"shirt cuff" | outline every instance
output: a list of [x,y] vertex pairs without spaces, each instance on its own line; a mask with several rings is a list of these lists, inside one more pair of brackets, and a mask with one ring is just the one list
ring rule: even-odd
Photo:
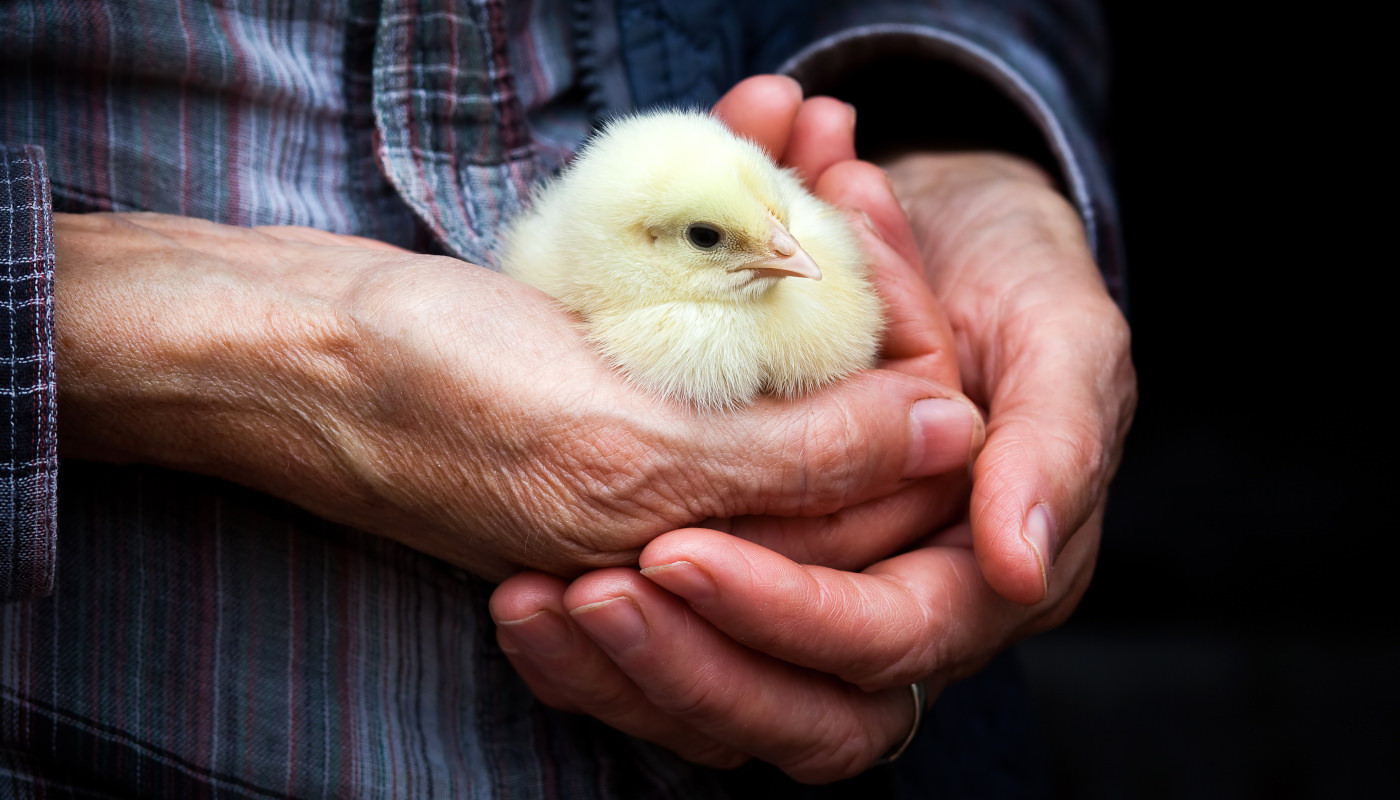
[[0,384],[0,601],[40,597],[52,591],[55,558],[57,465],[56,400],[54,371],[52,282],[54,259],[50,192],[42,148],[0,146],[0,266],[4,276],[0,310],[0,361],[7,373]]

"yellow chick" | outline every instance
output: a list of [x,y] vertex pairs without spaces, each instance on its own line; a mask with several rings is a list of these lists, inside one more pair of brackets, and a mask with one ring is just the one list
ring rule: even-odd
[[794,173],[777,167],[760,147],[731,133],[720,121],[700,112],[660,111],[615,120],[589,141],[560,176],[537,191],[532,208],[509,227],[502,252],[505,272],[550,294],[583,319],[590,343],[634,384],[662,396],[712,408],[745,405],[761,392],[794,397],[874,364],[883,328],[882,308],[867,278],[864,254],[841,214],[806,191]]

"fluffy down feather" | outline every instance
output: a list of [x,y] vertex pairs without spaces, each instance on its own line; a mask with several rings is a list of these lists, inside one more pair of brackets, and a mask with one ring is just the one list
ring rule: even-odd
[[660,395],[711,408],[747,404],[761,391],[795,397],[874,364],[883,325],[881,306],[868,281],[863,253],[841,214],[806,191],[792,172],[778,168],[758,146],[735,135],[716,119],[698,112],[661,111],[618,119],[592,138],[560,176],[539,189],[529,210],[508,229],[502,254],[505,272],[555,297],[584,321],[589,341],[634,384]]

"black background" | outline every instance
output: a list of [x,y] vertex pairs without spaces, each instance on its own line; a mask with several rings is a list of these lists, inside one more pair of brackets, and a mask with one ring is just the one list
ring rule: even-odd
[[1400,783],[1400,696],[1392,517],[1381,510],[1395,494],[1386,394],[1395,336],[1384,332],[1387,312],[1364,310],[1387,291],[1384,273],[1396,268],[1394,251],[1375,248],[1368,206],[1395,202],[1381,195],[1368,200],[1356,187],[1377,183],[1385,150],[1366,145],[1353,93],[1362,76],[1346,69],[1345,47],[1326,30],[1283,21],[1138,8],[1121,3],[1107,9],[1115,53],[1111,137],[1129,263],[1130,311],[1142,402],[1110,503],[1096,579],[1072,621],[1021,646],[1061,797],[1388,797]]

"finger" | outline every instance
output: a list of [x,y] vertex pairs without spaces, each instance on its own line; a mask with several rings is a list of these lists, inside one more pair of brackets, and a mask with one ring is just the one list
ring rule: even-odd
[[934,676],[934,690],[942,683],[969,674],[1011,641],[1040,611],[1020,606],[999,596],[982,580],[974,553],[958,547],[924,547],[883,561],[863,573],[850,573],[813,566],[802,566],[747,541],[713,531],[688,528],[658,537],[642,552],[643,575],[682,599],[725,634],[777,659],[833,674],[868,690],[899,686]]
[[1101,293],[1058,290],[1046,291],[1041,311],[1027,315],[1035,321],[1005,332],[986,444],[976,463],[970,511],[978,557],[989,582],[1006,597],[1022,603],[1036,603],[1048,594],[1049,579],[1068,532],[1080,529],[1104,494],[1115,469],[1135,403],[1135,381],[1129,355],[1127,327],[1116,307]]
[[633,681],[576,625],[562,603],[566,584],[556,578],[539,573],[521,573],[503,582],[492,595],[489,608],[497,626],[498,642],[514,667],[541,702],[563,711],[587,714],[621,731],[666,747],[692,762],[720,768],[735,767],[747,759],[746,755],[698,731],[653,705]]
[[849,160],[832,164],[822,174],[816,190],[819,195],[838,206],[856,208],[863,212],[878,238],[887,245],[916,273],[923,275],[923,261],[916,234],[884,170],[868,161]]
[[701,436],[699,449],[688,439],[693,480],[702,482],[705,495],[717,502],[696,519],[762,514],[817,517],[900,491],[908,480],[964,469],[979,442],[980,414],[970,400],[957,392],[933,382],[889,370],[869,370],[793,402],[763,397],[741,413],[689,417],[672,415],[671,422],[685,426],[684,436]]
[[923,277],[915,235],[882,170],[868,162],[846,161],[826,169],[818,182],[818,194],[839,207],[861,211],[863,224],[853,226],[869,259],[872,278],[885,306],[888,325],[884,347],[885,365],[912,374],[918,374],[951,386],[959,386],[956,345],[950,322]]
[[712,114],[724,122],[734,132],[752,140],[767,151],[773,159],[779,161],[784,157],[795,119],[802,104],[802,88],[794,79],[779,75],[761,75],[748,78],[731,88],[713,107]]
[[859,570],[926,537],[930,532],[946,526],[964,514],[970,479],[964,472],[910,482],[894,494],[848,507],[835,514],[818,517],[745,516],[728,520],[724,530],[803,564],[818,564],[836,569]]
[[825,782],[862,772],[903,735],[911,722],[907,690],[869,693],[825,675],[768,658],[718,633],[676,599],[631,570],[603,570],[578,579],[566,592],[565,603],[582,630],[593,636],[654,705],[731,747],[774,764],[800,781]]
[[597,668],[589,662],[582,646],[586,642],[567,621],[567,615],[562,608],[561,600],[566,584],[556,577],[542,573],[522,572],[503,581],[492,594],[488,609],[497,627],[497,639],[502,649],[527,682],[538,699],[554,708],[574,713],[582,713],[582,706],[555,680],[537,680],[557,658],[576,657],[588,673]]
[[854,135],[856,120],[855,108],[843,102],[829,97],[816,97],[803,101],[792,124],[791,136],[781,163],[798,171],[811,190],[818,179],[832,164],[855,159]]
[[1003,595],[1020,603],[1034,603],[1047,596],[1059,552],[1101,499],[1136,403],[1126,324],[1106,292],[1086,243],[1081,221],[1038,168],[1014,158],[981,154],[957,156],[908,156],[891,167],[918,227],[928,277],[948,306],[960,339],[964,386],[989,409],[987,444],[976,465],[970,514],[978,559],[989,583]]

